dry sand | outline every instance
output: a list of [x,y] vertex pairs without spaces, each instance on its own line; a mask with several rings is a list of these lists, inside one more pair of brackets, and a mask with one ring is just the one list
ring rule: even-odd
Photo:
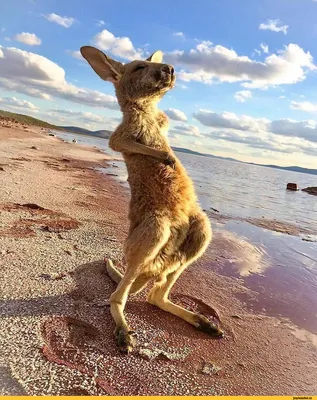
[[[128,192],[109,177],[94,171],[94,167],[106,166],[108,157],[97,150],[63,142],[35,128],[24,129],[0,127],[0,277],[1,281],[0,306],[0,395],[59,395],[189,395],[308,395],[317,394],[316,336],[304,337],[289,319],[251,312],[241,298],[252,295],[252,290],[244,286],[243,279],[217,274],[215,266],[230,257],[230,238],[216,233],[215,243],[201,260],[186,271],[175,286],[172,296],[175,301],[191,309],[197,310],[211,318],[215,317],[214,308],[218,313],[227,336],[221,340],[214,340],[180,320],[146,303],[144,294],[133,297],[128,302],[126,313],[132,329],[136,331],[138,344],[134,352],[128,356],[118,353],[112,334],[114,327],[108,308],[104,303],[116,286],[104,272],[103,256],[108,256],[120,263],[122,256],[122,245],[127,232],[127,216]],[[246,245],[245,254],[251,263],[261,263],[255,251]]]

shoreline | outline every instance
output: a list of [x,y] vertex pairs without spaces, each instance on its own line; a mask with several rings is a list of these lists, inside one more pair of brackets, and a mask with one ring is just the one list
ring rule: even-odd
[[[255,301],[261,276],[271,273],[270,284],[274,290],[274,276],[283,277],[283,272],[272,265],[266,265],[265,254],[259,253],[257,246],[215,223],[215,238],[205,255],[182,275],[172,292],[173,299],[190,309],[198,310],[212,319],[215,308],[227,335],[223,340],[214,340],[175,317],[145,303],[145,292],[129,299],[126,312],[132,328],[136,330],[138,346],[129,357],[118,353],[112,333],[114,327],[108,307],[102,304],[116,287],[104,271],[103,258],[106,254],[117,262],[121,261],[123,243],[128,229],[127,208],[129,195],[122,185],[96,168],[105,168],[113,159],[96,149],[65,143],[61,139],[49,136],[36,128],[12,129],[0,127],[0,151],[3,186],[0,205],[1,220],[0,279],[4,282],[0,302],[1,317],[0,342],[0,394],[61,395],[77,394],[143,395],[292,395],[299,392],[309,396],[317,392],[317,385],[315,381],[317,334],[310,326],[300,326],[304,322],[298,316],[311,298],[297,299],[299,310],[292,309],[294,303],[284,304],[292,299],[275,296],[276,308],[286,304],[281,316],[274,312],[274,302],[265,310]],[[253,264],[261,269],[254,274],[248,269]],[[293,320],[284,316],[293,312],[297,317]],[[243,272],[237,272],[240,264]]]
[[315,230],[304,228],[299,226],[292,223],[288,223],[274,219],[275,220],[271,220],[266,218],[253,218],[249,217],[245,218],[236,216],[225,215],[218,212],[213,211],[211,207],[211,211],[205,210],[211,219],[216,222],[224,224],[229,221],[244,222],[272,232],[280,233],[292,236],[300,237],[304,241],[317,242],[317,229]]

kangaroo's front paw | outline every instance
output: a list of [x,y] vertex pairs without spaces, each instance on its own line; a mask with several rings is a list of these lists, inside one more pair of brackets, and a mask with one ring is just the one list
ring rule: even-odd
[[120,352],[127,354],[131,352],[133,349],[135,345],[135,340],[132,335],[134,333],[127,328],[128,327],[121,326],[116,328],[114,333]]
[[215,324],[211,322],[205,317],[201,315],[197,315],[196,324],[195,324],[197,328],[198,329],[211,335],[211,336],[220,338],[224,337],[224,332],[220,329]]
[[164,164],[170,166],[174,169],[175,169],[176,160],[172,155],[167,152],[166,151],[166,156],[163,161]]

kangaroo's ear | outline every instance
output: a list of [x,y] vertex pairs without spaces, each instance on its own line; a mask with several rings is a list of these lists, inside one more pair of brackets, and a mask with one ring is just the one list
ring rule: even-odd
[[93,69],[100,77],[101,79],[115,83],[119,81],[122,76],[124,67],[122,63],[119,62],[112,59],[101,51],[91,46],[84,46],[80,48],[81,54],[87,61]]
[[155,52],[145,61],[148,61],[158,63],[162,63],[163,59],[163,55],[162,51],[159,50]]

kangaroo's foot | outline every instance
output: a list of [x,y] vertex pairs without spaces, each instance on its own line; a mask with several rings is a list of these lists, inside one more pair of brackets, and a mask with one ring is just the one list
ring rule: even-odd
[[136,342],[133,336],[134,332],[128,329],[128,327],[124,326],[120,326],[116,328],[114,332],[118,347],[119,347],[120,352],[127,354],[131,352],[135,346]]

